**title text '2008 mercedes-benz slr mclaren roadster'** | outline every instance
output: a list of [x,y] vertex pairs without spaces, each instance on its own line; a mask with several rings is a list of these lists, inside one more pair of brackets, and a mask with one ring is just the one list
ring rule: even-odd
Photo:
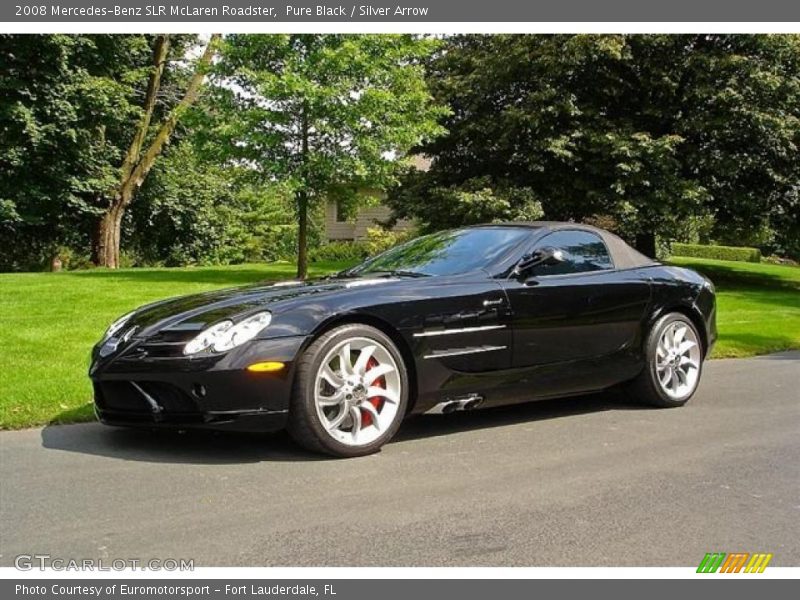
[[221,428],[264,431],[287,428],[294,439],[307,448],[341,457],[372,453],[393,437],[406,414],[463,410],[595,392],[617,386],[638,401],[661,407],[680,407],[695,393],[705,360],[716,338],[714,289],[710,281],[691,270],[660,264],[636,252],[614,234],[585,225],[541,222],[468,227],[424,236],[393,248],[353,268],[323,279],[260,284],[171,299],[144,306],[115,321],[94,349],[90,371],[98,419],[110,425]]

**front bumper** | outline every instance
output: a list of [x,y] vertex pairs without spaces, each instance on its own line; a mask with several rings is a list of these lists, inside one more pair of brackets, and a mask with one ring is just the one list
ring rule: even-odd
[[[227,429],[243,431],[271,431],[284,428],[287,418],[296,358],[306,340],[303,335],[263,340],[254,340],[226,354],[201,358],[150,356],[140,348],[146,344],[135,340],[118,354],[103,359],[95,350],[90,375],[94,389],[95,412],[101,422],[115,426]],[[249,364],[263,360],[282,361],[287,366],[278,373],[256,373],[245,370]]]

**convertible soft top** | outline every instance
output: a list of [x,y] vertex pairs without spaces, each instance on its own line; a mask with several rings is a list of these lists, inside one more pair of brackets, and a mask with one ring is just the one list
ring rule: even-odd
[[521,227],[551,231],[564,230],[578,230],[591,232],[599,236],[607,246],[616,269],[628,269],[655,265],[659,263],[634,249],[618,236],[605,230],[589,225],[578,223],[547,221],[535,221],[533,222],[515,222],[499,223],[494,226]]

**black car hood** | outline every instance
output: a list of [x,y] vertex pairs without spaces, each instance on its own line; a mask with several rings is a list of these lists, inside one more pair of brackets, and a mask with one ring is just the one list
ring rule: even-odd
[[135,326],[135,337],[147,337],[158,332],[198,332],[214,323],[227,318],[233,319],[263,310],[271,310],[278,303],[344,291],[361,285],[387,283],[394,280],[386,278],[378,279],[344,278],[333,277],[306,281],[292,281],[256,284],[242,287],[230,288],[174,298],[147,305],[135,311],[125,329]]

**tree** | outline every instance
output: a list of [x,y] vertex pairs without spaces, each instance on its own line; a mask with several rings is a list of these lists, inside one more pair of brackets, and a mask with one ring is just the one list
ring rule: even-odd
[[[417,216],[434,228],[478,219],[503,218],[526,212],[533,202],[539,202],[547,218],[563,220],[604,220],[651,256],[655,250],[655,233],[675,240],[687,218],[705,214],[716,218],[716,235],[742,239],[744,235],[790,209],[800,178],[797,151],[800,135],[800,36],[643,35],[459,36],[448,40],[444,50],[429,65],[429,84],[437,100],[452,106],[453,113],[441,122],[451,133],[420,148],[435,159],[428,174],[411,174],[392,201],[399,216]],[[495,210],[484,202],[482,211],[469,210],[477,191],[494,199]]]
[[223,151],[234,164],[248,164],[261,180],[285,184],[294,192],[298,225],[297,274],[300,279],[307,275],[307,242],[309,226],[309,206],[334,194],[346,201],[356,201],[360,187],[386,188],[395,182],[401,156],[411,147],[429,139],[443,131],[436,121],[444,112],[432,103],[420,62],[432,52],[436,41],[407,35],[235,35],[227,38],[216,78],[217,107],[224,117],[213,138],[227,141]]
[[115,268],[119,266],[119,259],[122,219],[135,194],[171,137],[181,116],[196,100],[201,86],[216,50],[219,34],[213,34],[198,61],[181,98],[170,110],[146,147],[157,100],[161,89],[161,80],[166,67],[170,41],[167,35],[158,35],[153,43],[152,62],[140,118],[135,127],[131,142],[124,156],[116,183],[104,196],[105,209],[98,221],[92,244],[93,259],[95,264]]
[[0,241],[7,250],[0,260],[1,268],[28,268],[62,244],[75,248],[91,246],[97,265],[118,266],[120,230],[123,216],[136,191],[175,130],[178,121],[195,98],[213,54],[215,36],[191,70],[185,56],[197,43],[195,36],[97,35],[60,35],[28,36],[0,35],[0,216]]
[[111,44],[108,36],[28,35],[2,35],[0,39],[0,204],[4,207],[0,237],[4,249],[0,263],[1,268],[27,268],[52,255],[58,245],[87,245],[84,223],[92,219],[98,210],[95,201],[97,191],[109,186],[113,179],[112,162],[115,158],[115,148],[109,141],[119,136],[118,124],[132,114],[121,87],[109,83],[135,71],[138,63],[146,57],[147,42],[144,36],[120,36]]

